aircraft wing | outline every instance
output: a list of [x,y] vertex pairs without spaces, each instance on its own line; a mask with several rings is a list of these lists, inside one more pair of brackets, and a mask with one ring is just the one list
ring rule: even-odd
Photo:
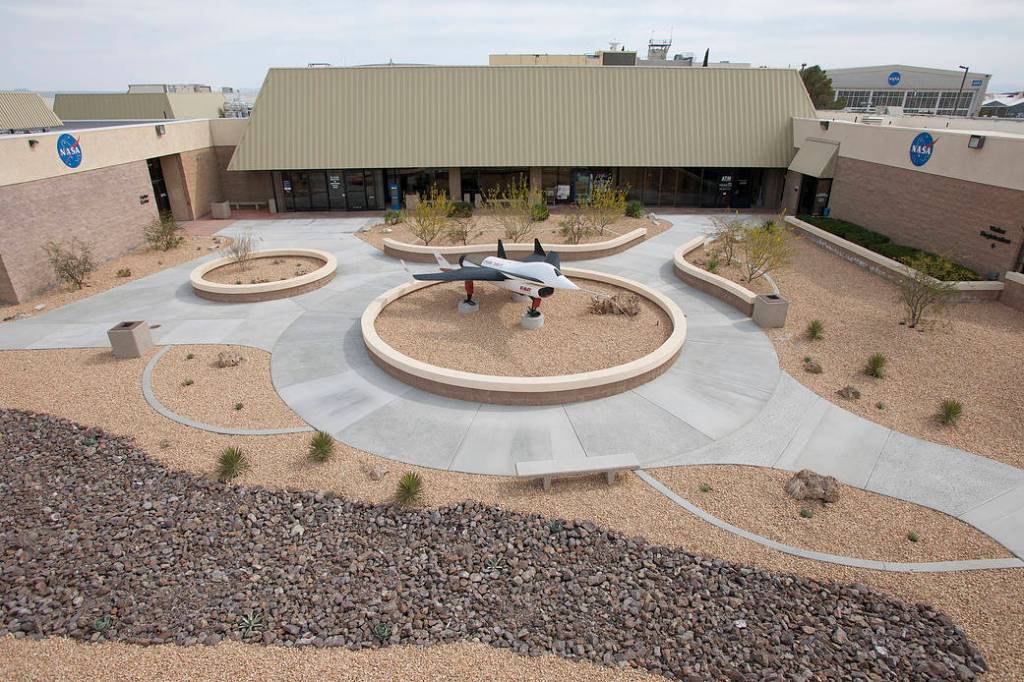
[[510,278],[506,275],[492,268],[477,266],[469,266],[442,272],[413,275],[414,279],[422,281],[464,281],[468,280],[483,281],[503,281]]

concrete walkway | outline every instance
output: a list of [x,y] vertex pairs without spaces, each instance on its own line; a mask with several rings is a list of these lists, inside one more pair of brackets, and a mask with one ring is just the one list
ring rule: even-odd
[[[549,407],[509,407],[450,400],[414,389],[384,374],[368,359],[357,323],[366,304],[380,293],[409,279],[402,267],[352,235],[367,219],[237,221],[222,233],[232,235],[250,228],[264,238],[261,247],[298,246],[328,250],[339,258],[338,275],[325,287],[300,297],[263,303],[227,305],[198,299],[191,291],[186,278],[196,261],[147,277],[34,318],[0,326],[0,348],[49,348],[106,346],[106,329],[124,319],[143,319],[161,326],[153,332],[157,344],[234,343],[272,351],[272,377],[279,394],[305,421],[351,445],[388,458],[429,467],[484,474],[514,474],[515,462],[635,452],[645,468],[703,463],[749,464],[791,470],[809,467],[853,485],[928,506],[960,518],[986,532],[1019,556],[1024,556],[1024,471],[955,449],[925,442],[866,421],[817,396],[781,371],[771,342],[752,322],[727,305],[684,285],[671,271],[673,248],[710,228],[706,215],[672,216],[672,229],[623,253],[600,260],[572,264],[633,278],[670,296],[688,316],[688,336],[681,356],[664,375],[631,391],[600,400]],[[425,272],[431,266],[409,265]]]

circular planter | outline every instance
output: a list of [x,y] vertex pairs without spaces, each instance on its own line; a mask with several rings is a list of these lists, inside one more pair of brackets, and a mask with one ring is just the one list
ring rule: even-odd
[[652,352],[627,363],[604,369],[573,374],[538,377],[521,377],[478,374],[441,367],[412,358],[396,350],[381,338],[375,328],[375,320],[389,303],[413,292],[440,283],[412,281],[387,291],[369,304],[361,317],[361,328],[364,341],[372,360],[387,373],[412,386],[433,393],[466,401],[513,405],[547,405],[596,399],[623,392],[653,379],[670,367],[681,350],[686,336],[686,320],[680,308],[667,297],[639,283],[609,274],[586,270],[562,268],[564,275],[612,284],[637,294],[664,310],[672,322],[673,330],[668,339]]
[[337,259],[331,254],[323,251],[311,249],[287,249],[273,249],[255,252],[251,258],[298,257],[314,258],[325,262],[322,266],[313,271],[300,276],[278,281],[249,284],[228,284],[212,282],[204,278],[207,273],[234,262],[232,258],[224,257],[197,266],[190,274],[190,283],[197,296],[205,299],[223,302],[237,302],[242,303],[266,301],[299,295],[322,287],[334,277],[337,267]]

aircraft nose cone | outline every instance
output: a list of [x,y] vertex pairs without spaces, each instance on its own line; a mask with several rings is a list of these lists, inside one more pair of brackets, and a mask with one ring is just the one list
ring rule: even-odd
[[563,275],[558,277],[556,286],[559,288],[571,290],[576,290],[580,288],[573,283],[573,282]]

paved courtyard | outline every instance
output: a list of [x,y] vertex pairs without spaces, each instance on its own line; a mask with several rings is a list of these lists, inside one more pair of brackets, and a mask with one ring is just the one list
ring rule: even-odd
[[[353,446],[387,458],[441,469],[484,474],[514,474],[516,462],[634,452],[645,467],[716,463],[745,464],[794,470],[806,467],[835,476],[845,483],[938,509],[980,528],[1019,556],[1024,556],[1024,471],[956,449],[919,440],[865,420],[815,395],[781,370],[770,340],[748,319],[726,304],[686,286],[671,271],[673,248],[710,228],[707,216],[671,216],[672,229],[619,255],[570,266],[605,271],[640,281],[670,296],[687,315],[688,331],[684,349],[672,368],[656,379],[630,391],[604,399],[550,407],[495,406],[447,399],[409,387],[384,373],[371,362],[362,343],[358,319],[369,300],[409,279],[402,266],[353,236],[367,218],[237,221],[222,233],[231,236],[249,228],[262,237],[261,248],[297,246],[327,250],[338,258],[338,275],[327,286],[300,297],[256,304],[221,304],[195,297],[186,277],[196,262],[175,267],[30,319],[0,326],[1,349],[95,347],[107,346],[106,329],[122,320],[143,319],[159,327],[152,331],[157,344],[231,343],[270,350],[274,385],[282,398],[303,420]],[[430,266],[409,264],[412,269],[429,270]]]

